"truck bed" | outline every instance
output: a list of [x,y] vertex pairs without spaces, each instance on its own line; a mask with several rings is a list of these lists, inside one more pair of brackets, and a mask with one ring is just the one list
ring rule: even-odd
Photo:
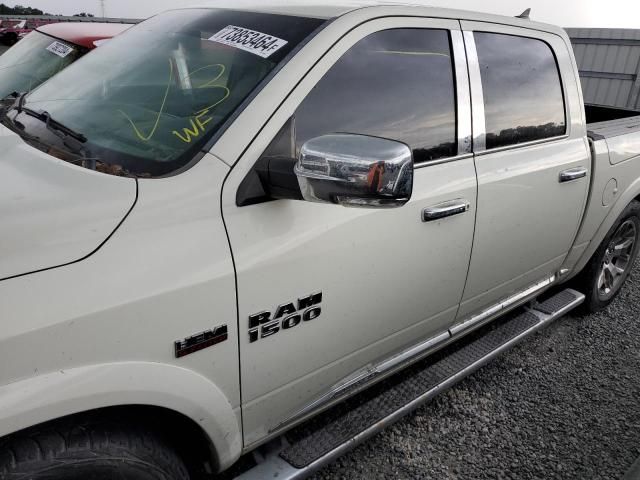
[[[640,112],[596,105],[585,105],[588,136],[593,140],[598,140],[630,134],[636,134],[640,132]],[[634,150],[640,152],[640,136],[633,135],[635,144],[637,141],[637,146]]]
[[615,165],[640,155],[640,112],[599,106],[585,105],[587,121],[587,132],[589,139],[593,142],[605,141],[610,164]]

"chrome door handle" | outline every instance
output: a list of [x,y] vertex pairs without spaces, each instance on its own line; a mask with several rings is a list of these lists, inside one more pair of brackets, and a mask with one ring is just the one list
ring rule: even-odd
[[588,172],[587,168],[581,167],[577,167],[561,172],[559,178],[559,182],[562,183],[568,182],[582,178],[586,177]]
[[466,200],[460,199],[456,199],[426,208],[422,212],[422,222],[428,222],[433,221],[467,212],[470,208],[470,204]]

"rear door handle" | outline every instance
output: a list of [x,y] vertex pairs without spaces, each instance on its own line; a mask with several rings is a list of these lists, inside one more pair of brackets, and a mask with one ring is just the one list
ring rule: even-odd
[[437,220],[448,217],[465,213],[470,209],[470,204],[466,200],[460,199],[456,199],[425,208],[422,212],[422,218],[423,222],[428,222]]
[[582,178],[586,177],[588,172],[587,168],[581,167],[577,167],[561,172],[559,178],[559,182],[562,183],[568,182]]

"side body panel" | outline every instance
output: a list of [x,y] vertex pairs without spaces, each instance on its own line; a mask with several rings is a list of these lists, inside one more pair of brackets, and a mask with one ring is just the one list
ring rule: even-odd
[[[120,405],[132,399],[143,404],[157,405],[161,398],[171,398],[171,407],[190,415],[194,402],[204,408],[207,400],[190,398],[196,387],[224,399],[210,404],[210,409],[193,420],[202,425],[220,422],[227,425],[225,433],[212,437],[224,467],[240,454],[239,383],[234,270],[219,207],[220,193],[228,167],[210,154],[190,170],[170,178],[139,181],[139,202],[115,235],[95,254],[84,261],[65,267],[0,282],[0,386],[0,435],[58,416],[107,405]],[[174,343],[221,325],[227,325],[229,340],[182,358],[176,358]],[[65,371],[76,381],[69,387]],[[43,385],[50,385],[47,395],[40,394]],[[145,364],[140,369],[134,366],[128,371],[129,364]],[[55,409],[45,410],[55,400]],[[178,380],[182,373],[187,380]],[[65,387],[69,392],[56,390]]]
[[609,151],[611,143],[603,139],[594,141],[592,145],[593,157],[593,177],[590,195],[582,225],[574,246],[570,254],[564,263],[563,268],[570,271],[570,275],[566,279],[573,277],[581,271],[591,258],[619,216],[631,201],[640,199],[640,150],[634,155],[630,155],[628,150],[624,153],[626,160],[612,165],[610,161],[611,152]]
[[[591,170],[581,98],[576,78],[573,58],[563,38],[557,35],[507,26],[462,21],[468,50],[474,48],[472,31],[499,33],[543,40],[552,48],[556,56],[564,93],[567,132],[565,136],[540,142],[484,151],[484,126],[482,118],[474,118],[474,148],[478,178],[478,212],[472,257],[467,284],[458,317],[462,320],[483,309],[554,274],[559,270],[575,239],[588,194],[589,176],[573,182],[559,183],[560,173],[571,168],[582,167]],[[483,102],[482,87],[478,81],[474,82],[471,71],[471,88],[474,105]],[[476,80],[481,79],[476,71]]]
[[[308,45],[315,58],[300,52],[299,57],[319,61],[310,72],[303,63],[292,77],[303,80],[293,90],[243,155],[225,183],[223,195],[223,211],[233,251],[238,280],[239,320],[245,448],[263,441],[300,410],[349,379],[399,351],[438,334],[446,334],[455,316],[466,277],[474,227],[476,182],[473,159],[468,156],[449,163],[429,165],[416,169],[413,198],[405,207],[391,210],[365,210],[295,201],[276,201],[245,207],[236,207],[236,193],[239,185],[288,118],[329,68],[357,41],[374,32],[392,28],[422,28],[459,29],[457,21],[388,18],[365,23],[344,36],[327,52],[322,34]],[[320,291],[322,295],[321,314],[318,318],[287,329],[278,328],[273,335],[250,342],[248,316],[265,311],[275,313],[278,306]],[[465,214],[431,223],[421,222],[422,208],[457,198],[468,199],[471,208]]]

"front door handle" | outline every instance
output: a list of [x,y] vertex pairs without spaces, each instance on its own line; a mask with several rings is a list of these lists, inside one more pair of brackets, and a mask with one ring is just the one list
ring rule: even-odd
[[561,172],[559,178],[559,182],[562,183],[568,182],[582,178],[586,177],[588,172],[587,168],[581,167],[577,167]]
[[456,199],[425,208],[422,212],[422,218],[423,222],[428,222],[437,220],[448,217],[465,213],[470,209],[470,204],[466,200],[460,199]]

